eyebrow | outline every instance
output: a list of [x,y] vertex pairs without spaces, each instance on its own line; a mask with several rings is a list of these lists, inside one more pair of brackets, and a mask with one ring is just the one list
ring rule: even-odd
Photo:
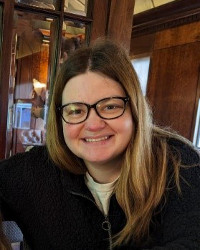
[[93,102],[92,104],[87,103],[83,101],[75,101],[67,102],[61,105],[61,106],[71,104],[82,103],[83,104],[92,105],[98,103],[100,101],[108,99],[117,98],[128,98],[128,96],[120,96],[118,95],[114,96],[116,95],[113,96],[105,97],[96,101],[97,102]]

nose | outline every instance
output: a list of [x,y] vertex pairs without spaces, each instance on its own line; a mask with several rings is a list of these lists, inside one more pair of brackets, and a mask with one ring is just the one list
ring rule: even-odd
[[106,124],[105,120],[98,116],[95,110],[93,109],[91,109],[88,117],[86,121],[85,122],[85,128],[90,131],[98,131],[103,129],[104,127],[105,129]]

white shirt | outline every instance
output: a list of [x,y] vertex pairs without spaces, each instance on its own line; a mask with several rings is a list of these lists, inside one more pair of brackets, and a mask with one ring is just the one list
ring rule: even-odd
[[108,214],[110,199],[111,196],[114,189],[115,184],[117,180],[114,181],[110,183],[102,184],[95,182],[88,172],[86,172],[85,179],[85,183],[91,192],[94,198],[97,205],[102,212],[106,215]]

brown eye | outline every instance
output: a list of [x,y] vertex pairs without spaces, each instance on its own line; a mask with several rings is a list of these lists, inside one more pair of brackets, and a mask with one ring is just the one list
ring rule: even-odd
[[73,116],[80,115],[83,113],[84,113],[84,111],[80,109],[75,109],[73,110],[69,110],[67,114],[67,115],[71,116],[75,115]]

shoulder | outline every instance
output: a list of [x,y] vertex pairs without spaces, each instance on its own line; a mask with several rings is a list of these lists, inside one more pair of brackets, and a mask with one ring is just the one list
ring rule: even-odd
[[176,138],[169,138],[171,139],[167,139],[168,149],[170,153],[177,158],[181,159],[180,160],[181,165],[200,165],[200,153],[192,144],[192,143],[183,138],[178,139]]
[[16,167],[20,164],[21,165],[26,164],[26,162],[30,162],[29,163],[44,159],[45,158],[48,156],[47,151],[45,146],[39,146],[31,149],[30,151],[22,153],[18,153],[15,155],[10,157],[10,158],[3,160],[0,161],[0,169],[4,168],[5,167],[12,167],[12,166]]
[[[175,158],[178,162],[179,167],[169,176],[169,178],[163,202],[159,208],[161,212],[161,220],[162,224],[160,229],[161,229],[163,236],[163,241],[170,243],[173,248],[173,243],[176,250],[179,246],[184,245],[191,246],[191,249],[198,249],[194,247],[198,245],[200,234],[200,226],[199,222],[200,218],[200,195],[199,197],[200,189],[200,165],[199,154],[196,148],[192,146],[189,142],[176,138],[167,139],[168,147],[170,152]],[[178,176],[180,189],[178,190],[175,176]],[[169,169],[173,168],[169,165],[173,162],[172,158],[169,162],[168,160]]]
[[[168,142],[170,152],[179,164],[179,169],[178,169],[181,192],[181,193],[188,192],[188,195],[194,193],[196,198],[199,197],[200,188],[200,155],[197,149],[189,142],[180,139],[176,139],[172,138],[174,139],[169,139]],[[168,161],[169,169],[171,169],[172,162],[172,158]],[[172,187],[174,182],[172,181],[174,178],[170,179],[169,177]],[[173,176],[176,175],[176,171],[173,171]],[[200,200],[199,198],[197,199]]]
[[40,169],[44,168],[44,167],[49,160],[48,154],[45,146],[41,146],[39,147],[35,147],[29,151],[24,153],[19,153],[5,160],[0,161],[0,182],[3,183],[9,178],[14,178],[19,179],[24,177],[22,176],[26,176],[26,177],[30,176],[33,171],[37,171]]
[[[17,154],[7,159],[0,162],[0,204],[2,211],[3,215],[9,218],[14,215],[14,213],[10,214],[10,210],[6,209],[9,207],[14,211],[22,211],[27,204],[26,203],[28,200],[31,205],[35,201],[36,197],[47,190],[52,194],[54,190],[58,190],[60,173],[58,168],[53,163],[49,158],[46,148],[43,146],[35,147],[28,152]],[[28,204],[27,209],[30,209],[30,206]]]
[[60,175],[59,168],[55,166],[55,164],[50,160],[45,146],[41,146],[39,147],[35,147],[28,152],[22,153],[17,154],[7,159],[0,162],[0,195],[11,197],[18,195],[23,195],[24,192],[35,192],[34,190],[38,189],[42,189],[42,186],[46,185],[50,182],[52,183],[57,181]]

